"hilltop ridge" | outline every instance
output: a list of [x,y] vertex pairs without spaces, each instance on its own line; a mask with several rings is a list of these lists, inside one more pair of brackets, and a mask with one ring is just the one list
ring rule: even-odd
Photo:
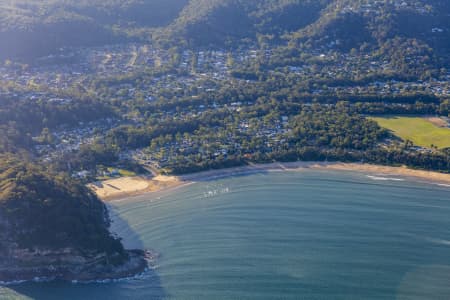
[[36,56],[54,52],[63,47],[91,46],[118,43],[126,41],[141,41],[158,43],[169,47],[177,44],[195,47],[209,46],[222,47],[234,47],[250,41],[268,40],[274,43],[292,43],[313,44],[317,46],[333,45],[343,51],[349,51],[353,48],[370,47],[381,48],[394,39],[414,40],[419,44],[431,48],[439,54],[445,54],[449,46],[450,30],[448,26],[449,2],[441,0],[417,0],[413,1],[389,0],[368,1],[360,0],[322,0],[318,1],[306,0],[226,0],[222,1],[210,0],[192,0],[148,1],[130,0],[125,2],[112,0],[106,1],[17,1],[13,2],[2,0],[0,4],[0,22],[1,26],[0,37],[5,42],[0,49],[0,58]]

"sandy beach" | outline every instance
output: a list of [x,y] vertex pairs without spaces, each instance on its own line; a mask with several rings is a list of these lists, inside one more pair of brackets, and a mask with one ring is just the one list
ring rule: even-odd
[[155,177],[147,177],[143,176],[133,177],[124,177],[88,184],[88,187],[95,192],[98,197],[104,201],[110,201],[119,199],[163,190],[176,187],[177,186],[185,184],[180,178],[172,176],[162,176],[160,175]]
[[407,179],[433,182],[440,184],[450,185],[450,174],[419,170],[410,169],[406,167],[396,167],[356,163],[322,162],[291,162],[287,163],[253,164],[250,165],[225,169],[212,170],[179,176],[164,176],[160,175],[153,177],[125,177],[94,183],[88,185],[103,201],[110,201],[150,193],[166,190],[195,182],[206,181],[238,175],[242,175],[278,171],[299,171],[311,169],[318,170],[353,171],[382,178],[385,176]]

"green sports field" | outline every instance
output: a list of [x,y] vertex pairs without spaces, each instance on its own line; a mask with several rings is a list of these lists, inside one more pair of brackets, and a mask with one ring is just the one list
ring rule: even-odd
[[431,147],[431,145],[437,146],[439,148],[445,148],[450,147],[450,128],[440,127],[437,126],[425,118],[417,117],[408,117],[388,116],[386,117],[382,117],[370,118],[377,122],[382,127],[389,129],[397,136],[404,140],[411,140],[415,145],[425,147]]

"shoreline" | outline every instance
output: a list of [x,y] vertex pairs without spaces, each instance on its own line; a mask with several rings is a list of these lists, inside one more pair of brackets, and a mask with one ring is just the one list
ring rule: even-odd
[[[94,190],[102,201],[108,202],[112,202],[138,196],[147,195],[151,195],[157,192],[161,192],[173,190],[197,182],[208,181],[235,176],[241,176],[268,172],[283,171],[327,170],[336,171],[344,171],[364,173],[377,179],[384,180],[396,180],[398,181],[407,179],[416,180],[422,180],[428,183],[440,184],[445,186],[450,185],[450,174],[441,173],[433,171],[417,170],[402,166],[398,167],[358,163],[326,162],[278,162],[263,164],[252,164],[229,168],[209,170],[177,176],[165,176],[159,175],[153,178],[141,177],[133,177],[132,179],[138,181],[141,187],[143,180],[148,184],[144,189],[137,189],[132,186],[128,186],[128,191],[122,190],[105,195],[98,193],[98,189]],[[107,181],[112,182],[129,181],[131,178],[124,177]],[[399,176],[402,178],[392,178],[392,176]],[[88,186],[92,189],[92,184]]]
[[[212,180],[234,176],[244,175],[248,175],[267,172],[284,171],[326,170],[356,172],[365,174],[369,176],[388,176],[387,179],[397,179],[424,180],[422,182],[446,185],[450,185],[450,174],[442,173],[431,171],[411,169],[405,166],[398,166],[400,167],[378,165],[362,163],[324,162],[315,162],[317,161],[305,162],[277,162],[265,164],[254,164],[246,166],[236,167],[225,169],[211,170],[178,176],[181,180],[195,182]],[[392,176],[399,176],[403,178],[395,178]]]
[[154,258],[154,254],[147,250],[126,250],[129,256],[127,260],[119,265],[104,265],[89,261],[80,264],[69,262],[57,264],[53,261],[49,261],[45,263],[27,266],[5,265],[0,266],[0,286],[16,285],[27,282],[44,282],[61,281],[75,283],[106,282],[123,280],[140,276],[147,272],[150,268],[150,263]]

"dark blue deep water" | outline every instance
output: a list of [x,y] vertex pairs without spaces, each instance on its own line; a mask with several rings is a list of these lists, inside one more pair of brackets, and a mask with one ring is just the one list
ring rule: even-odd
[[119,282],[82,284],[58,283],[28,283],[0,288],[0,299],[108,299],[197,299],[201,300],[234,299],[450,299],[450,187],[406,179],[402,181],[368,176],[355,172],[315,171],[309,170],[298,172],[275,172],[201,182],[180,188],[171,192],[163,192],[112,203],[113,231],[122,236],[127,247],[152,249],[160,254],[153,269],[142,277]]

